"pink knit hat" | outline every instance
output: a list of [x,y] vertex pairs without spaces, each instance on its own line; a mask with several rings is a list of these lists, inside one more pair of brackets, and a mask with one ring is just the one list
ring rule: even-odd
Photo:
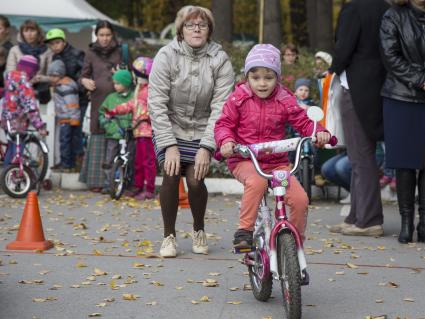
[[34,56],[29,55],[25,55],[23,56],[22,56],[17,65],[17,69],[18,71],[22,71],[26,73],[29,79],[33,78],[35,74],[36,74],[39,68],[38,61]]
[[251,49],[246,58],[244,70],[246,76],[251,68],[258,67],[265,67],[270,69],[274,71],[279,78],[281,75],[281,63],[280,52],[277,48],[270,44],[257,44]]

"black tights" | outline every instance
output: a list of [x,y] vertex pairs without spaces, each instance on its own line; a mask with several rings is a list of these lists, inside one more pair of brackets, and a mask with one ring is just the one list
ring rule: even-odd
[[[164,172],[163,180],[160,192],[160,202],[164,226],[164,238],[171,234],[176,235],[175,228],[179,198],[179,184],[180,176],[169,176]],[[186,177],[186,181],[188,188],[188,192],[189,202],[194,222],[193,223],[193,227],[194,231],[204,230],[204,218],[207,204],[208,194],[203,178],[201,181],[195,179],[194,174],[194,164],[185,166]]]

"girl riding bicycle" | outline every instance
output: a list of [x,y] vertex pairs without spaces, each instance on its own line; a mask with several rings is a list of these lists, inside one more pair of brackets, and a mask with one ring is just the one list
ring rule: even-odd
[[[16,70],[8,72],[5,77],[4,99],[2,105],[1,126],[5,131],[9,130],[7,123],[8,121],[12,132],[24,133],[30,123],[38,130],[41,135],[47,135],[46,124],[41,120],[38,103],[35,97],[35,92],[30,82],[38,70],[38,62],[36,58],[29,55],[25,55],[19,60]],[[15,144],[10,142],[5,156],[4,165],[8,165],[13,159],[15,152]]]
[[[258,175],[251,160],[237,156],[233,156],[233,149],[236,144],[250,144],[284,139],[285,133],[285,126],[287,122],[292,126],[303,136],[308,136],[312,134],[314,125],[303,110],[298,105],[295,97],[288,89],[279,83],[281,75],[280,51],[270,44],[258,44],[251,49],[246,58],[244,72],[247,80],[237,85],[235,90],[229,97],[224,105],[222,113],[215,126],[215,140],[223,157],[230,157],[227,162],[230,170],[237,180],[244,184],[244,192],[241,203],[239,228],[234,235],[234,245],[238,248],[252,246],[252,238],[258,207],[267,188],[267,180]],[[308,198],[304,190],[295,177],[291,175],[290,184],[285,197],[286,203],[290,208],[289,221],[293,223],[304,238],[308,206]],[[286,169],[289,165],[286,153],[264,155],[258,158],[261,167],[264,171],[269,172],[275,169]],[[327,143],[331,136],[322,126],[317,126],[317,144],[321,146]]]

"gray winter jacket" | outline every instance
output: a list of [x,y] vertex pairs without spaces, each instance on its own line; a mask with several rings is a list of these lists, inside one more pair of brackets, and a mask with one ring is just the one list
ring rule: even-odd
[[79,93],[79,88],[76,82],[69,77],[63,77],[57,84],[54,88],[54,92],[53,96],[55,105],[55,113],[58,120],[60,124],[68,124],[72,126],[76,126],[81,125],[80,120]]
[[215,123],[221,113],[224,102],[234,88],[234,75],[231,63],[228,56],[222,49],[221,45],[211,41],[199,49],[194,49],[183,41],[179,41],[175,38],[172,42],[162,48],[155,57],[149,80],[148,106],[157,148],[161,149],[177,144],[176,138],[192,141],[200,139],[200,145],[212,151],[216,148],[214,137],[214,129]]

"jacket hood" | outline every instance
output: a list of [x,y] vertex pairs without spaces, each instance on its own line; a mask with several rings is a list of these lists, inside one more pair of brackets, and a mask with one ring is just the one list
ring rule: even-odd
[[192,56],[201,56],[205,54],[210,56],[212,57],[216,56],[219,51],[222,50],[222,46],[217,43],[213,41],[210,41],[205,44],[202,48],[196,49],[195,49],[191,47],[183,41],[178,41],[176,36],[170,44],[171,48],[175,50],[177,52],[183,55]]

